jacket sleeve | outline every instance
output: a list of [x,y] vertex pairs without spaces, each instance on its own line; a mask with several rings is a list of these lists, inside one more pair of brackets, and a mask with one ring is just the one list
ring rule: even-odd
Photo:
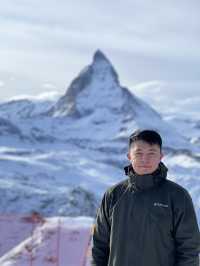
[[110,227],[111,227],[109,219],[109,197],[107,192],[106,192],[103,197],[101,204],[97,212],[96,219],[94,227],[92,242],[92,261],[91,265],[94,266],[107,266],[109,257],[109,252],[110,232]]
[[184,196],[181,201],[181,208],[177,208],[175,213],[174,230],[175,242],[176,252],[175,256],[176,260],[175,266],[199,266],[200,241],[200,234],[197,222],[197,220],[193,204],[191,197],[187,191],[185,191]]

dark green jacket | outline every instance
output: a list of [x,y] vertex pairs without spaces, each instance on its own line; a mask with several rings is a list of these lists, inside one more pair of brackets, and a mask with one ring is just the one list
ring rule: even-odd
[[125,172],[128,178],[107,190],[103,197],[100,208],[98,210],[93,234],[92,263],[93,266],[199,266],[199,260],[198,255],[200,251],[200,235],[192,200],[187,190],[175,183],[166,179],[167,173],[167,169],[162,162],[159,167],[153,174],[149,175],[137,176],[134,171],[131,165],[125,167]]

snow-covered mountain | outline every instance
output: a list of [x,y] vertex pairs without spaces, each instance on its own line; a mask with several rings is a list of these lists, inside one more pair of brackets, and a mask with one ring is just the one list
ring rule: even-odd
[[6,136],[10,135],[20,137],[18,138],[22,138],[22,134],[19,128],[11,122],[8,120],[1,117],[0,118],[0,135],[2,136]]
[[58,99],[40,100],[25,99],[13,100],[0,104],[0,126],[5,133],[0,136],[0,212],[20,212],[24,213],[36,210],[46,215],[90,215],[94,216],[100,197],[107,187],[125,178],[123,171],[123,166],[128,163],[126,158],[128,137],[136,128],[152,128],[158,130],[163,137],[166,156],[164,160],[170,167],[169,176],[187,188],[191,192],[200,221],[200,194],[199,175],[200,147],[195,145],[174,126],[168,121],[164,120],[156,110],[121,85],[116,71],[110,62],[102,52],[98,50],[94,55],[92,62],[75,78],[67,89],[65,94]]
[[25,99],[11,101],[0,105],[0,116],[10,120],[14,123],[20,124],[23,134],[36,140],[47,141],[56,139],[73,141],[72,138],[76,142],[85,140],[88,146],[91,141],[104,141],[106,142],[122,140],[126,140],[134,128],[153,128],[159,130],[163,136],[167,146],[176,149],[183,149],[188,148],[189,142],[166,122],[164,122],[160,115],[152,108],[143,101],[131,93],[128,89],[121,86],[116,72],[112,65],[101,51],[97,51],[94,55],[92,63],[81,71],[71,84],[64,95],[55,103],[49,100],[36,102]]

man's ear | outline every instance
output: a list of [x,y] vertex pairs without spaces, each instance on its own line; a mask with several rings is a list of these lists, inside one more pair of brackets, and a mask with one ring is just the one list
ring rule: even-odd
[[130,153],[128,153],[127,156],[128,160],[131,160]]
[[164,155],[161,151],[160,160],[163,160],[161,159],[165,156]]

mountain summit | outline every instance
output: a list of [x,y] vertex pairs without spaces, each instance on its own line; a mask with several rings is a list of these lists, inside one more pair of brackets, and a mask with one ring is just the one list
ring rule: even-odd
[[[137,97],[126,88],[121,86],[118,77],[118,75],[112,64],[100,50],[98,50],[94,53],[92,63],[84,68],[72,82],[68,88],[64,96],[62,96],[50,110],[48,115],[55,117],[71,118],[74,122],[76,119],[76,125],[67,130],[73,132],[73,137],[77,139],[81,138],[77,132],[77,126],[83,133],[82,137],[89,140],[96,139],[106,142],[110,140],[125,139],[137,128],[151,128],[159,131],[167,140],[167,145],[174,147],[174,145],[183,147],[187,147],[187,141],[173,128],[166,122],[160,116],[152,107]],[[87,131],[89,127],[91,131]]]
[[93,62],[98,61],[98,60],[108,62],[110,65],[110,62],[101,50],[97,49],[99,50],[95,50],[97,51],[95,52],[93,58]]
[[155,117],[160,119],[160,115],[154,110],[151,107],[144,103],[134,95],[126,88],[122,87],[119,82],[118,75],[112,64],[100,50],[97,50],[93,57],[92,63],[84,68],[72,82],[68,88],[64,96],[62,96],[49,112],[52,116],[71,116],[75,118],[82,118],[93,115],[93,117],[97,123],[103,120],[109,122],[125,120],[129,117],[129,120],[134,120],[142,111],[142,113],[146,112],[146,115],[152,115]]
[[113,91],[112,90],[119,86],[118,76],[114,68],[111,63],[101,51],[97,50],[95,53],[91,64],[83,69],[75,79],[74,79],[63,97],[61,97],[55,105],[49,112],[54,116],[61,116],[72,115],[78,117],[85,115],[91,112],[91,108],[98,107],[96,105],[96,101],[100,102],[108,97],[112,96]]
[[97,50],[94,55],[93,58],[92,67],[94,75],[95,73],[100,79],[104,79],[109,76],[113,78],[113,79],[117,84],[119,83],[118,78],[118,76],[112,64],[103,53],[99,50]]

